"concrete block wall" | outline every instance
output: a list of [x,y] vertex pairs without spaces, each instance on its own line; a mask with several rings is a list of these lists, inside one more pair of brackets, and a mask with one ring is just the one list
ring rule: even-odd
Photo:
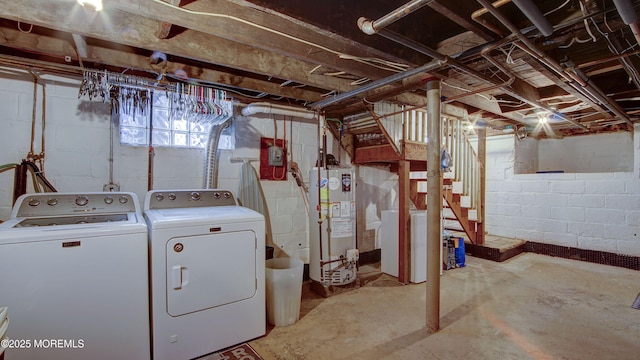
[[[109,181],[109,164],[110,114],[109,105],[84,98],[78,100],[79,78],[70,78],[43,74],[46,84],[46,144],[45,175],[60,192],[78,192],[101,191]],[[19,163],[29,153],[33,96],[33,82],[30,74],[17,70],[0,68],[0,106],[3,110],[0,116],[0,164]],[[287,256],[296,257],[308,261],[308,217],[302,195],[295,181],[289,175],[287,181],[261,181],[265,193],[272,224],[274,245]],[[242,162],[235,161],[236,158],[259,159],[259,137],[274,137],[273,117],[236,117],[236,150],[222,150],[220,155],[218,187],[228,189],[237,193]],[[153,189],[190,189],[203,187],[204,150],[155,148]],[[114,132],[114,182],[124,191],[135,192],[142,203],[147,190],[148,147],[120,146],[117,127]],[[316,122],[296,118],[293,123],[287,122],[287,141],[291,142],[292,160],[297,162],[307,183],[309,170],[315,165],[317,154],[317,131]],[[12,205],[14,171],[0,172],[0,220],[9,219]],[[40,135],[42,90],[39,86],[36,141],[35,153],[40,153]],[[282,117],[277,117],[279,138],[283,137]],[[337,147],[329,136],[328,145],[336,154]]]
[[[492,137],[487,140],[487,164],[486,229],[490,234],[539,242],[636,256],[640,255],[640,181],[639,174],[640,142],[639,129],[636,124],[633,149],[635,157],[633,172],[514,174],[514,166],[519,160],[515,158],[515,138],[511,136]],[[592,136],[592,148],[607,146],[597,142],[598,136]]]

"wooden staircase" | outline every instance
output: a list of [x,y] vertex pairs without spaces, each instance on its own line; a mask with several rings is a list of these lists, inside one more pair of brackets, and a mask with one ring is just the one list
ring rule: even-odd
[[[341,146],[349,153],[353,164],[362,165],[383,165],[399,175],[400,221],[406,231],[401,230],[400,248],[408,242],[409,205],[405,204],[403,210],[404,196],[418,209],[427,209],[426,192],[426,161],[427,157],[426,134],[426,112],[419,110],[406,111],[397,105],[382,103],[375,103],[369,114],[338,121],[327,121],[327,128],[341,142]],[[484,189],[478,158],[467,138],[464,124],[460,120],[449,118],[443,120],[443,129],[442,144],[451,155],[453,164],[451,171],[443,173],[442,179],[443,211],[445,228],[465,232],[469,240],[474,244],[482,245],[484,241],[484,230],[482,218],[483,197],[481,193]],[[399,263],[403,263],[402,254]]]

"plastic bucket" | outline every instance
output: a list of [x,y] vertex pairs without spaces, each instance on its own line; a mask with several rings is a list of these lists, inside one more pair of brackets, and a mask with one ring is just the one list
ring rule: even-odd
[[267,317],[270,324],[277,326],[286,326],[294,324],[299,318],[302,289],[302,281],[304,264],[302,260],[293,258],[274,258],[265,261],[265,269],[267,304]]

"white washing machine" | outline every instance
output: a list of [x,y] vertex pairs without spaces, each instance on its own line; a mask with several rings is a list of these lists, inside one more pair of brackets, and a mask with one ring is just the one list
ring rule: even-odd
[[155,190],[146,194],[144,205],[144,214],[148,225],[150,250],[152,350],[154,360],[183,360],[195,358],[264,335],[266,331],[265,308],[265,222],[262,214],[238,205],[232,193],[227,190]]
[[150,359],[150,336],[149,325],[147,228],[141,214],[136,196],[131,193],[43,193],[24,195],[17,200],[9,220],[0,225],[0,306],[7,306],[11,324],[8,328],[7,337],[14,340],[5,351],[6,360],[52,359],[56,360],[117,359]]

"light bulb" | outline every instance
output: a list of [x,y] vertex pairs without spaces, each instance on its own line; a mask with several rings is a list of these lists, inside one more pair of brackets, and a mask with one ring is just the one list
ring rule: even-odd
[[102,0],[77,0],[78,3],[84,7],[86,5],[87,5],[91,7],[96,11],[98,11],[102,10],[103,7]]

